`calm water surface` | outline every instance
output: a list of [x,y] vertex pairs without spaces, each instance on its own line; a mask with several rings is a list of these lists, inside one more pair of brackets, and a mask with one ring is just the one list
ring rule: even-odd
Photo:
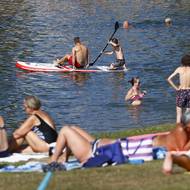
[[[170,88],[166,81],[167,76],[179,65],[181,56],[185,53],[190,52],[190,0],[116,0],[118,1],[111,0],[107,1],[103,0],[57,0],[53,1],[47,0],[14,0],[16,1],[2,0],[0,4],[0,102],[1,113],[0,114],[4,116],[9,127],[11,133],[26,116],[23,111],[22,104],[24,97],[29,94],[34,94],[40,97],[43,104],[43,108],[49,112],[55,120],[59,128],[65,123],[70,123],[79,124],[85,129],[92,132],[123,130],[129,128],[144,127],[156,124],[171,122],[175,122],[175,94],[174,90]],[[128,20],[134,25],[128,32],[121,27],[116,34],[125,50],[125,54],[130,70],[126,73],[103,73],[77,74],[71,73],[67,74],[59,73],[26,73],[15,68],[15,64],[16,60],[39,62],[51,62],[56,58],[70,52],[72,45],[73,37],[80,36],[83,42],[89,47],[91,59],[92,60],[96,57],[104,46],[113,30],[115,21],[123,22],[124,20]],[[132,107],[124,102],[124,97],[127,90],[130,86],[127,81],[134,76],[140,76],[142,83],[142,88],[148,92],[141,107]],[[99,65],[106,65],[113,61],[115,57],[109,56],[102,56],[96,64]],[[166,16],[170,16],[173,20],[173,25],[169,27],[164,26],[163,21]]]

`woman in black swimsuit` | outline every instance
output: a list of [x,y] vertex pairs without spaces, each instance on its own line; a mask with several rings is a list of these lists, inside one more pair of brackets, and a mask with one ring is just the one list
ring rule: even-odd
[[16,151],[21,149],[21,145],[26,141],[29,146],[25,147],[22,151],[23,152],[47,152],[49,149],[49,144],[55,142],[57,138],[57,134],[54,123],[50,116],[45,112],[40,109],[41,105],[40,101],[37,97],[33,96],[27,96],[24,100],[24,107],[25,111],[29,116],[19,128],[14,131],[11,139],[9,143],[9,149],[12,151]]

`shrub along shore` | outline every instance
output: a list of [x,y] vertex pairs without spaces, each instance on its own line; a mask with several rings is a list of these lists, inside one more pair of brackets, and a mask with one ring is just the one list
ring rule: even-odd
[[[134,165],[126,164],[122,165],[103,168],[97,168],[81,170],[74,170],[66,172],[55,172],[50,180],[47,190],[58,189],[58,190],[63,189],[92,190],[109,190],[115,189],[118,190],[125,190],[123,189],[132,190],[139,190],[143,189],[150,190],[158,189],[163,190],[170,189],[174,190],[189,189],[190,185],[189,174],[184,172],[184,170],[178,167],[174,167],[175,174],[170,176],[166,176],[162,174],[161,169],[163,160],[159,161],[155,161],[147,162],[143,164],[139,165]],[[37,188],[43,178],[45,174],[43,173],[38,173],[33,172],[29,173],[0,173],[0,189],[18,190],[33,190]],[[164,124],[166,125],[161,125],[149,127],[138,129],[134,129],[112,133],[104,133],[96,135],[98,137],[103,137],[116,138],[137,135],[145,134],[168,131],[176,126],[173,124]]]

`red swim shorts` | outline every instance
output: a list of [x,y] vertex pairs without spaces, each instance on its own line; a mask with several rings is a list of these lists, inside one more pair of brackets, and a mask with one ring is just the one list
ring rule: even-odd
[[[81,65],[75,60],[74,66],[77,68],[81,68]],[[69,65],[73,65],[72,58],[72,56],[70,56],[68,60]]]

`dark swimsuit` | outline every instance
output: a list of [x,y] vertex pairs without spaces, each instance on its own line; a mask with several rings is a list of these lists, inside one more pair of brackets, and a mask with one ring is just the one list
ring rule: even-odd
[[40,138],[49,144],[55,142],[56,142],[57,136],[58,136],[56,131],[45,122],[42,118],[35,114],[36,117],[40,120],[40,124],[38,126],[34,126],[32,129],[33,132]]
[[7,150],[9,149],[2,151],[0,151],[0,158],[7,157],[11,155],[11,153]]

